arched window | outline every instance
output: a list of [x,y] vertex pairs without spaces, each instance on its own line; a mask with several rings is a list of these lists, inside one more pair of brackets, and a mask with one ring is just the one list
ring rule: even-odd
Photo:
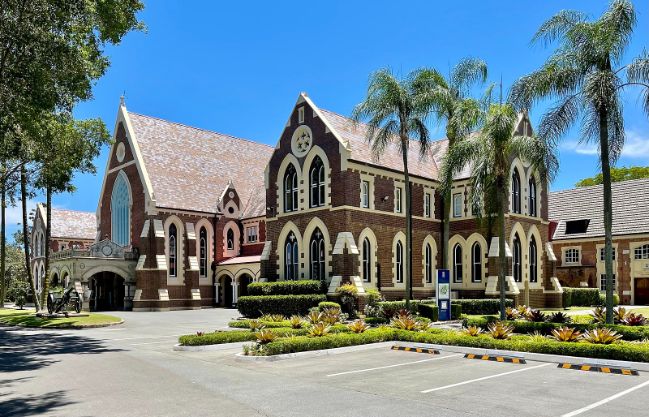
[[172,277],[176,277],[178,272],[177,265],[178,254],[177,241],[177,229],[176,224],[172,223],[169,227],[169,275]]
[[522,282],[522,255],[521,242],[519,238],[518,234],[515,234],[513,245],[513,264],[512,264],[514,280],[517,282]]
[[200,227],[199,238],[199,273],[201,277],[207,277],[207,252],[208,248],[207,243],[207,232],[205,227]]
[[284,211],[289,212],[296,211],[298,207],[298,179],[296,170],[294,166],[290,164],[287,169],[284,178]]
[[481,282],[482,278],[482,250],[481,246],[478,242],[474,242],[472,249],[472,282]]
[[130,195],[127,181],[124,174],[119,174],[114,183],[111,198],[111,216],[112,240],[119,245],[126,246],[130,244]]
[[316,156],[311,165],[309,173],[310,193],[310,207],[317,207],[325,205],[325,170],[324,165],[320,157]]
[[372,263],[371,244],[367,237],[363,239],[362,254],[363,255],[362,262],[362,278],[364,282],[371,282],[371,267]]
[[288,236],[286,241],[285,248],[285,280],[297,280],[299,271],[299,254],[298,243],[295,235],[291,232]]
[[40,273],[38,278],[37,281],[37,286],[40,290],[42,287],[45,275],[45,269],[44,265],[41,265],[40,269]]
[[432,259],[432,248],[431,246],[428,242],[425,247],[425,252],[424,256],[425,264],[425,282],[427,283],[431,283],[433,282]]
[[535,217],[537,216],[537,189],[536,182],[533,176],[529,180],[529,192],[528,201],[529,215]]
[[538,282],[537,259],[537,248],[535,238],[533,235],[530,242],[529,253],[529,266],[530,270],[529,272],[530,282]]
[[235,248],[235,243],[234,232],[232,228],[231,228],[227,230],[226,238],[227,246],[227,250],[234,250]]
[[401,241],[398,241],[396,245],[395,261],[396,281],[398,283],[403,283],[403,275],[404,274],[403,267],[403,247]]
[[45,250],[45,245],[46,243],[45,238],[43,233],[41,233],[40,236],[40,256],[44,256]]
[[512,212],[520,214],[521,212],[521,183],[519,174],[517,169],[515,167],[512,177]]
[[461,244],[456,244],[453,250],[453,274],[454,282],[458,283],[462,282],[463,276],[462,252]]
[[310,271],[311,275],[310,279],[315,280],[325,280],[325,244],[324,237],[321,232],[320,229],[316,228],[313,233],[310,240],[310,256],[311,266]]

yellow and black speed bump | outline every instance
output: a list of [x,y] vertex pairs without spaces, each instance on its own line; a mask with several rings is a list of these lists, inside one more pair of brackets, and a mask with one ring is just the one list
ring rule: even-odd
[[509,363],[526,364],[526,360],[522,358],[491,355],[464,354],[464,357],[470,359],[475,359],[491,361]]
[[441,353],[438,350],[425,348],[409,347],[393,345],[391,349],[393,350],[397,350],[409,352],[423,353],[430,354],[437,354]]
[[639,375],[638,371],[630,369],[622,368],[618,368],[605,366],[593,365],[581,364],[559,363],[558,368],[578,370],[585,371],[606,373],[613,374],[638,376]]

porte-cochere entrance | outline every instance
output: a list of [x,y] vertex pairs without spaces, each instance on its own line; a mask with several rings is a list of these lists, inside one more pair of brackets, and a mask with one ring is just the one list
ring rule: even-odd
[[125,282],[124,278],[113,272],[105,271],[94,274],[89,280],[90,297],[89,302],[91,311],[124,310],[125,304]]

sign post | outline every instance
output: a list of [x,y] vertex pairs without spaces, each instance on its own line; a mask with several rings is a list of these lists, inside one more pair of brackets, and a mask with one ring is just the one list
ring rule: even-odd
[[451,299],[450,276],[450,271],[446,269],[437,269],[437,283],[436,294],[439,313],[439,321],[447,321],[451,319]]

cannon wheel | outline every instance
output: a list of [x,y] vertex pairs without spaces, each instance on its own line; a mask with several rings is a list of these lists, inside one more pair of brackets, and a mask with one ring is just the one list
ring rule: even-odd
[[74,308],[75,308],[75,311],[77,314],[81,312],[82,306],[82,301],[80,297],[79,296],[76,300]]
[[48,294],[47,301],[47,308],[48,312],[50,315],[53,314],[54,308],[54,303],[52,294]]

